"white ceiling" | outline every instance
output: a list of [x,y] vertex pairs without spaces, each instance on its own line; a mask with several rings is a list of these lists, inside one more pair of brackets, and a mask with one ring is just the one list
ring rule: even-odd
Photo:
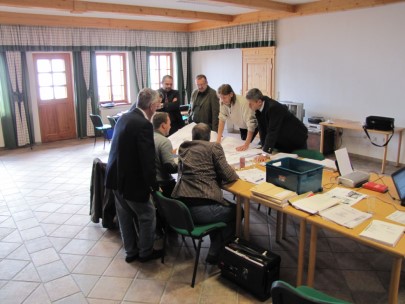
[[0,24],[88,27],[162,30],[171,31],[190,31],[279,19],[294,16],[323,13],[369,7],[404,1],[404,0],[363,0],[359,1],[347,0],[280,0],[276,1],[266,0],[0,0]]

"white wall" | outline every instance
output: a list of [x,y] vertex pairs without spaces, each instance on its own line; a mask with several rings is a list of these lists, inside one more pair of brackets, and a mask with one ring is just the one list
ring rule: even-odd
[[[280,99],[304,103],[307,117],[317,115],[332,119],[340,118],[364,122],[366,116],[374,115],[394,117],[396,126],[405,126],[405,36],[403,32],[405,28],[405,3],[400,3],[373,8],[319,15],[284,19],[277,22],[276,94]],[[343,143],[351,153],[381,158],[382,149],[372,146],[361,132],[344,132]],[[397,134],[389,146],[388,160],[396,160]],[[402,145],[401,163],[405,163],[405,144]],[[377,139],[381,144],[382,139]]]
[[242,51],[239,49],[234,49],[230,50],[206,51],[192,52],[192,69],[193,89],[196,89],[194,78],[199,74],[204,74],[207,78],[209,86],[215,90],[222,84],[230,84],[236,94],[241,94],[242,86]]

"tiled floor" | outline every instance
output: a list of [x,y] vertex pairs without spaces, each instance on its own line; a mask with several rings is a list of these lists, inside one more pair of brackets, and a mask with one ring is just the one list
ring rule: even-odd
[[[85,139],[38,145],[32,149],[26,148],[0,152],[0,303],[179,303],[254,303],[254,298],[233,284],[221,278],[217,268],[203,264],[207,250],[203,250],[195,288],[190,287],[194,253],[192,247],[184,246],[179,239],[171,237],[168,256],[165,265],[156,260],[145,264],[136,263],[126,264],[119,232],[104,229],[98,224],[90,222],[89,211],[89,191],[92,160],[97,157],[107,161],[109,144],[104,151],[101,139],[93,148],[93,139]],[[317,268],[315,287],[335,296],[357,303],[386,303],[390,275],[391,257],[322,230],[318,243]],[[266,210],[257,211],[257,205],[251,204],[251,237],[254,242],[271,249],[282,256],[281,279],[295,284],[296,270],[298,225],[293,221],[288,222],[288,239],[277,245],[274,237],[275,225],[274,212],[268,217]],[[355,165],[358,169],[366,167],[374,171],[378,170],[380,163],[356,161]],[[405,280],[403,271],[398,302],[405,303]],[[391,173],[394,168],[389,166],[387,171]]]

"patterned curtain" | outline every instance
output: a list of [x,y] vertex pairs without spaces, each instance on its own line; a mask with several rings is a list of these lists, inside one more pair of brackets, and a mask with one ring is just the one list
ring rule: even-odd
[[17,147],[17,136],[15,120],[15,116],[14,103],[11,97],[11,87],[9,74],[7,64],[6,56],[5,52],[1,52],[0,55],[0,117],[5,147],[11,149]]
[[29,109],[25,107],[27,103],[28,105],[28,100],[23,101],[27,94],[24,94],[23,89],[22,64],[21,56],[26,54],[25,53],[17,52],[6,52],[6,56],[9,73],[12,92],[12,102],[14,102],[15,116],[17,136],[17,146],[23,146],[30,143],[30,138],[28,126],[27,117],[29,113]]
[[77,133],[79,138],[83,138],[87,136],[87,89],[85,80],[84,75],[82,59],[82,55],[80,51],[73,51],[73,62],[74,70],[73,68],[74,76],[75,99],[76,105],[76,117]]
[[81,52],[83,68],[83,72],[86,88],[86,132],[87,136],[94,136],[94,128],[92,127],[92,123],[89,116],[92,112],[92,102],[91,98],[92,94],[92,90],[90,84],[91,84],[90,80],[91,70],[91,55],[89,51],[83,51]]
[[148,52],[144,50],[136,50],[132,52],[135,74],[135,94],[138,95],[139,91],[143,88],[147,87],[149,82],[148,79]]

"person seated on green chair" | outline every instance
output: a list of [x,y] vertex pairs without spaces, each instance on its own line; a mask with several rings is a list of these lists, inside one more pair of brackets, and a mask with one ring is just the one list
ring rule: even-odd
[[229,242],[234,236],[235,232],[236,209],[235,205],[224,200],[221,186],[235,181],[239,178],[234,169],[227,163],[222,146],[218,143],[210,142],[210,127],[204,123],[200,123],[192,128],[192,141],[186,141],[181,144],[178,151],[179,161],[178,179],[175,187],[172,193],[172,198],[177,198],[183,202],[188,206],[194,222],[198,225],[208,224],[221,221],[226,223],[228,226],[219,232],[211,232],[210,237],[211,243],[207,257],[206,262],[210,264],[217,264],[224,247],[225,243]]

